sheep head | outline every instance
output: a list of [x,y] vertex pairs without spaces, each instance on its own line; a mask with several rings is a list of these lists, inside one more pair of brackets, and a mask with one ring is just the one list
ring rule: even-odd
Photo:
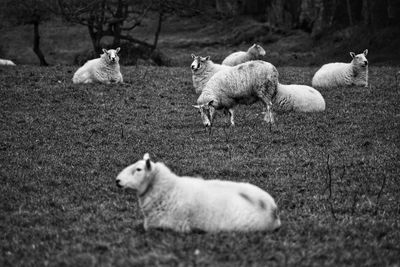
[[154,163],[151,161],[148,153],[143,155],[143,159],[138,161],[122,170],[118,175],[116,179],[116,183],[118,187],[129,188],[136,190],[139,196],[144,194],[147,190],[153,178],[152,172],[154,168]]
[[102,51],[105,53],[102,56],[106,59],[108,63],[117,63],[119,62],[119,58],[118,53],[120,51],[120,47],[118,47],[118,48],[114,50],[114,49],[107,50],[103,48]]
[[215,108],[213,105],[214,100],[212,100],[205,104],[195,105],[192,106],[199,110],[203,124],[206,127],[211,127],[212,125],[213,120],[215,112]]
[[368,61],[366,57],[368,53],[368,49],[366,49],[361,53],[356,55],[354,52],[350,52],[350,54],[353,60],[352,59],[352,64],[356,66],[359,66],[364,67],[368,66]]
[[191,54],[191,55],[193,59],[193,63],[192,61],[191,68],[192,72],[197,72],[201,70],[206,66],[206,63],[209,59],[210,61],[210,56],[205,57],[197,56],[193,55],[195,54]]

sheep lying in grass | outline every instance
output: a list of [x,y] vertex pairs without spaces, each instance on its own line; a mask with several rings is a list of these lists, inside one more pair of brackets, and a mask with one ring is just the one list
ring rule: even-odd
[[16,65],[13,61],[5,59],[0,59],[0,66],[16,66]]
[[231,54],[224,59],[222,63],[222,65],[235,66],[242,63],[253,60],[257,60],[258,59],[266,54],[265,50],[259,45],[257,44],[253,44],[246,52],[242,51],[235,52]]
[[367,48],[363,53],[356,55],[352,52],[350,52],[352,59],[351,63],[331,63],[323,65],[315,74],[312,80],[312,87],[327,87],[350,86],[352,85],[368,87],[368,62],[366,57],[368,53]]
[[179,232],[204,231],[208,232],[229,231],[257,231],[274,230],[280,227],[281,223],[274,199],[265,191],[251,184],[217,180],[205,180],[201,178],[185,177],[180,177],[175,174],[163,163],[150,161],[149,155],[146,153],[143,158],[120,172],[116,179],[118,187],[130,188],[136,190],[139,200],[139,205],[144,216],[144,226],[145,230],[152,228],[171,229]]
[[103,54],[98,58],[88,61],[81,67],[76,71],[73,77],[73,83],[90,83],[97,82],[109,84],[112,83],[122,83],[123,79],[122,75],[120,71],[119,58],[117,54],[120,50],[119,46],[116,50],[111,49],[109,50],[103,49],[104,54]]
[[217,72],[224,69],[229,68],[229,66],[218,64],[215,63],[210,60],[210,56],[204,57],[198,56],[194,56],[196,55],[192,54],[193,61],[191,65],[193,85],[197,94],[200,94],[205,85],[212,76]]
[[293,84],[289,85],[285,85],[279,83],[277,93],[273,100],[274,108],[281,111],[309,112],[319,112],[325,110],[325,101],[320,92],[309,86]]
[[272,112],[272,104],[271,99],[273,99],[277,93],[278,77],[278,73],[275,67],[268,62],[256,60],[258,61],[251,61],[229,68],[220,71],[213,75],[206,84],[194,107],[199,109],[204,127],[211,127],[215,111],[222,109],[229,112],[231,125],[234,126],[234,115],[233,108],[239,104],[251,104],[261,100],[266,108],[266,111],[264,119],[267,123],[274,124],[274,120]]

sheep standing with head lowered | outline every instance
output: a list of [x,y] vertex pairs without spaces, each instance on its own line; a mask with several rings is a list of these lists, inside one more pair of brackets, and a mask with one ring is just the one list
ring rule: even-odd
[[88,61],[81,67],[76,71],[73,77],[73,83],[90,83],[97,82],[109,84],[112,83],[122,83],[123,81],[122,75],[120,71],[119,58],[117,54],[120,50],[119,46],[116,50],[112,49],[109,50],[103,49],[104,54],[101,55],[100,58],[93,59]]
[[363,53],[356,55],[352,52],[350,52],[352,59],[351,63],[331,63],[323,65],[315,74],[312,80],[313,87],[327,87],[350,86],[352,85],[368,87],[368,61],[366,57],[368,53],[367,48]]
[[171,229],[179,232],[204,231],[208,232],[229,231],[240,231],[244,232],[274,230],[280,227],[281,223],[275,201],[268,193],[257,187],[248,183],[242,183],[218,180],[205,180],[201,178],[185,177],[178,176],[162,163],[150,161],[149,156],[146,152],[143,159],[127,167],[119,173],[115,181],[119,187],[130,188],[136,190],[139,200],[139,205],[144,216],[144,226],[145,230],[152,228]]
[[224,59],[222,63],[222,65],[234,66],[245,62],[258,59],[266,54],[265,50],[259,45],[257,44],[253,44],[246,52],[242,51],[235,52],[231,54]]
[[193,85],[197,94],[200,94],[205,85],[213,75],[219,71],[225,69],[230,67],[228,66],[217,64],[215,63],[210,60],[210,56],[204,57],[198,56],[194,56],[196,55],[192,54],[193,61],[191,65],[192,77]]
[[231,125],[234,126],[234,119],[233,108],[239,104],[251,104],[258,101],[262,101],[266,109],[264,120],[270,124],[274,124],[274,119],[272,111],[272,100],[275,96],[277,92],[278,78],[278,72],[274,66],[268,62],[256,60],[258,61],[251,61],[229,68],[220,71],[213,75],[206,84],[197,100],[197,104],[195,107],[199,109],[204,126],[209,127],[212,125],[215,110],[227,110],[230,116]]

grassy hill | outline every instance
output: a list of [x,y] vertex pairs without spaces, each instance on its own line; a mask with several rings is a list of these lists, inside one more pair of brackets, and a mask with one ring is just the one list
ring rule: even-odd
[[[1,179],[0,194],[0,265],[5,266],[217,266],[394,266],[399,264],[400,217],[399,152],[399,90],[395,90],[394,67],[370,67],[370,88],[343,88],[320,90],[327,103],[327,111],[316,114],[277,114],[278,124],[272,131],[262,122],[261,105],[238,108],[235,128],[227,128],[221,114],[210,138],[202,127],[200,117],[191,105],[196,101],[189,69],[143,66],[122,68],[126,85],[74,85],[70,82],[75,66],[55,66],[44,68],[33,66],[20,66],[13,68],[0,68],[0,175]],[[283,225],[277,233],[251,233],[185,234],[154,230],[145,233],[142,226],[143,216],[139,213],[135,193],[115,187],[115,178],[119,171],[142,157],[148,151],[154,160],[164,162],[177,174],[251,182],[269,192],[277,200]],[[308,84],[316,67],[278,67],[281,82]]]

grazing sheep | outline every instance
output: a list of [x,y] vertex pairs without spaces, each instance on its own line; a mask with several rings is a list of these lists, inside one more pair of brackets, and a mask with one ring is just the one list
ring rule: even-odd
[[319,112],[325,110],[325,101],[320,92],[309,86],[293,84],[289,85],[285,85],[279,83],[277,93],[274,99],[273,98],[274,109],[282,111],[308,112]]
[[13,61],[5,59],[0,59],[0,66],[16,66],[16,65]]
[[191,55],[194,60],[191,65],[193,85],[197,94],[200,94],[205,85],[212,76],[217,72],[224,69],[229,68],[229,66],[218,64],[215,63],[210,60],[210,56],[205,57],[197,56],[193,54]]
[[363,53],[356,55],[352,52],[350,52],[352,59],[351,63],[331,63],[323,65],[315,74],[312,80],[312,87],[327,87],[350,86],[352,85],[368,87],[368,62],[366,57],[368,53],[367,48]]
[[278,210],[274,200],[269,194],[256,186],[248,183],[242,183],[218,180],[205,180],[201,178],[185,177],[178,176],[162,163],[151,162],[147,152],[142,159],[127,167],[119,173],[116,179],[117,186],[136,190],[139,201],[139,205],[144,216],[144,226],[145,230],[152,228],[170,229],[180,232],[203,231],[209,232],[228,231],[238,231],[242,232],[274,230],[281,226]]
[[274,120],[272,112],[272,100],[275,96],[277,92],[278,78],[278,72],[274,66],[267,62],[258,60],[243,63],[233,67],[222,70],[213,75],[207,83],[197,101],[197,105],[193,106],[199,109],[204,127],[211,127],[215,111],[222,109],[229,112],[231,125],[234,126],[234,120],[233,107],[239,104],[251,104],[261,100],[267,110],[264,119],[267,123],[274,124]]
[[103,49],[104,54],[101,55],[100,58],[93,59],[88,61],[81,67],[76,71],[73,77],[73,83],[88,83],[97,82],[109,84],[112,83],[123,83],[122,75],[120,71],[119,58],[117,54],[120,50],[119,46],[116,50],[111,49],[109,50]]
[[257,44],[253,44],[246,52],[242,51],[235,52],[231,54],[224,59],[222,63],[222,65],[235,66],[242,63],[253,60],[257,60],[258,59],[266,54],[265,50],[259,45]]

